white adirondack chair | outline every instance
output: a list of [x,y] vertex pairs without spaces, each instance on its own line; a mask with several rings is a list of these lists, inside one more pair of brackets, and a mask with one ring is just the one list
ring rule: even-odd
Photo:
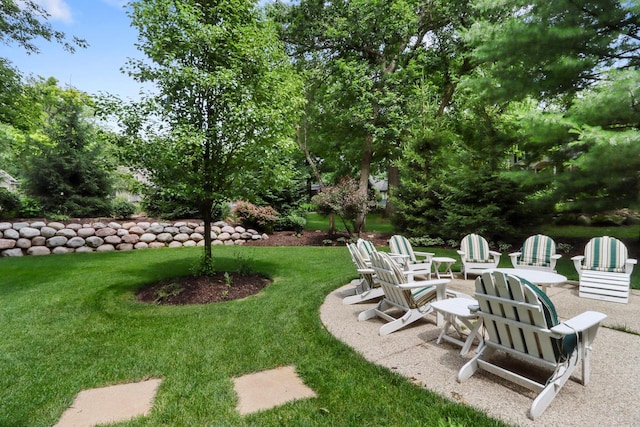
[[357,283],[353,288],[349,289],[344,293],[343,304],[347,305],[369,301],[383,296],[384,294],[383,289],[374,280],[374,270],[369,266],[365,262],[360,251],[355,244],[347,244],[352,259],[360,276]]
[[[534,419],[543,413],[582,361],[582,384],[586,385],[589,381],[591,347],[599,325],[608,316],[594,311],[587,311],[567,321],[559,322],[553,304],[539,288],[523,279],[500,272],[484,272],[475,282],[476,291],[474,295],[479,304],[478,315],[482,318],[488,335],[485,339],[483,348],[461,368],[458,374],[458,381],[462,382],[471,377],[479,368],[538,393],[529,411],[529,418]],[[538,382],[513,371],[508,367],[500,366],[499,359],[494,357],[496,352],[514,356],[511,360],[521,360],[537,366],[536,372],[549,372],[549,377],[544,381]]]
[[539,234],[528,237],[524,242],[520,251],[509,254],[513,268],[541,270],[545,271],[554,272],[557,261],[562,256],[556,253],[556,243],[549,237],[544,235]]
[[637,260],[629,257],[627,248],[620,240],[607,236],[592,238],[585,247],[584,255],[571,257],[579,276],[579,296],[589,298],[622,303],[627,303],[629,299],[630,287],[630,277]]
[[427,252],[414,251],[410,242],[404,236],[398,235],[393,235],[389,241],[390,253],[391,257],[398,263],[402,265],[404,269],[408,272],[411,277],[410,278],[417,276],[423,276],[430,280],[431,276],[432,259],[435,254]]
[[488,269],[497,268],[501,255],[499,252],[490,250],[487,241],[482,236],[475,234],[469,234],[462,239],[459,251],[457,251],[461,258],[462,270],[466,281],[468,274],[479,274]]
[[[446,298],[446,285],[451,281],[447,279],[441,279],[415,282],[408,279],[406,275],[389,255],[383,252],[376,252],[371,255],[372,268],[375,272],[374,280],[379,283],[384,292],[384,297],[375,307],[361,312],[358,317],[359,321],[367,320],[377,316],[389,321],[379,329],[379,335],[386,335],[396,331],[424,317],[434,311],[430,303],[435,300]],[[402,313],[398,318],[392,314],[398,311]]]
[[356,244],[362,255],[363,259],[367,265],[370,265],[370,254],[377,251],[376,247],[371,241],[359,238]]

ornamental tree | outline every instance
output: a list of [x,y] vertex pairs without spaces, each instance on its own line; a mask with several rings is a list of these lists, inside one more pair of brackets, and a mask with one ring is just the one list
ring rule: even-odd
[[296,147],[291,137],[297,112],[301,108],[300,83],[290,66],[273,25],[261,15],[253,0],[231,0],[223,3],[207,0],[140,0],[128,4],[132,23],[139,31],[137,46],[148,59],[129,61],[125,70],[139,82],[155,84],[158,93],[142,95],[142,101],[123,105],[113,98],[104,104],[108,110],[117,114],[123,133],[121,144],[124,156],[132,166],[145,173],[151,184],[182,195],[185,201],[197,209],[205,225],[204,264],[208,267],[212,261],[210,232],[213,206],[260,188],[247,187],[246,182],[249,175],[261,176],[261,185],[270,185],[292,173],[282,156]]

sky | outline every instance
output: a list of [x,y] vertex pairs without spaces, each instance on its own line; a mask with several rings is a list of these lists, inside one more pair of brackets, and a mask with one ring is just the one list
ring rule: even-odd
[[86,39],[90,46],[85,49],[77,49],[73,54],[66,51],[57,43],[38,39],[37,44],[41,53],[28,55],[24,49],[15,43],[8,45],[0,44],[0,57],[6,58],[26,77],[31,76],[55,77],[64,88],[69,85],[92,95],[101,92],[117,95],[124,99],[137,99],[141,86],[130,77],[120,71],[129,57],[141,58],[142,54],[134,46],[137,40],[137,29],[130,27],[130,20],[125,12],[126,0],[37,0],[50,14],[49,21],[54,29],[65,32],[68,37],[75,36]]

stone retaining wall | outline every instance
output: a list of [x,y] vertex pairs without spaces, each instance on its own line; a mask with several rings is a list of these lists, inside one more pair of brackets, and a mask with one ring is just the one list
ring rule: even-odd
[[[204,223],[182,222],[169,223],[147,222],[111,222],[107,223],[97,222],[86,224],[36,221],[12,223],[0,221],[0,256],[45,255],[78,252],[91,252],[122,251],[138,249],[166,247],[183,247],[204,246]],[[240,245],[249,240],[267,239],[268,235],[258,233],[257,231],[237,226],[233,227],[223,222],[218,222],[212,225],[211,239],[213,245]]]

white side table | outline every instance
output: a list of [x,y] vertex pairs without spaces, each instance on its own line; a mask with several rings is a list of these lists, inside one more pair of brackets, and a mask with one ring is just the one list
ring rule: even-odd
[[[453,279],[453,273],[451,267],[456,261],[455,259],[448,257],[433,257],[432,260],[436,276],[439,280],[442,277],[448,277]],[[440,272],[440,265],[444,263],[445,265],[443,272]]]
[[[474,299],[466,298],[448,298],[431,303],[431,306],[444,317],[445,323],[436,343],[439,344],[443,339],[458,345],[462,347],[460,354],[465,356],[469,351],[477,336],[479,343],[479,348],[483,343],[483,339],[480,330],[483,324],[483,320],[474,312],[469,309],[470,306],[478,306],[478,302]],[[457,333],[459,338],[448,335],[448,331],[452,326]],[[468,328],[470,332],[466,335],[461,331],[459,322]],[[475,326],[471,323],[475,319]]]

